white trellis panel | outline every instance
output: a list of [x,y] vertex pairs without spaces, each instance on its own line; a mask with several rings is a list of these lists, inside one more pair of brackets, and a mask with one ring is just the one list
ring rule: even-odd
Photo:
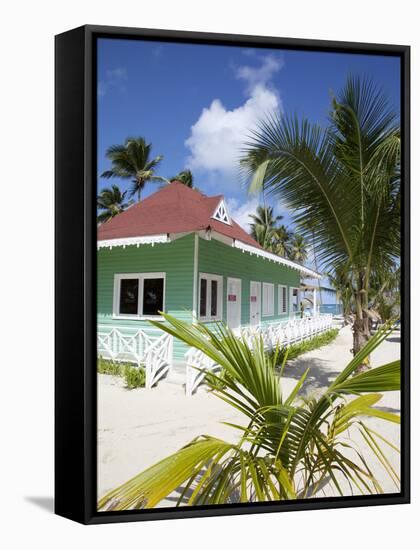
[[173,338],[168,334],[159,332],[154,337],[140,329],[131,335],[123,334],[119,329],[115,328],[106,333],[100,326],[97,335],[97,355],[113,361],[124,361],[136,364],[138,367],[144,366],[146,373],[146,388],[150,388],[166,375],[172,366],[172,354],[173,346],[172,342]]
[[[251,348],[252,348],[257,338],[262,338],[266,350],[273,350],[276,346],[283,347],[305,340],[332,328],[332,315],[327,314],[313,318],[296,318],[286,321],[268,324],[263,326],[251,326],[243,327],[240,332],[240,337],[246,341]],[[220,368],[215,362],[210,359],[202,352],[192,347],[186,354],[186,394],[190,397],[204,380],[207,371],[215,372]]]

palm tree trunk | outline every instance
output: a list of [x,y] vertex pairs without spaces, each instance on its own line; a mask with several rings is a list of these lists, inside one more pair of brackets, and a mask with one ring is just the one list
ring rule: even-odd
[[[369,319],[366,313],[367,303],[366,293],[359,291],[356,292],[355,300],[356,302],[356,316],[352,327],[353,337],[353,355],[355,356],[366,344],[370,337],[369,323]],[[356,374],[364,371],[370,368],[369,360],[367,357],[367,361],[359,366],[356,370]]]

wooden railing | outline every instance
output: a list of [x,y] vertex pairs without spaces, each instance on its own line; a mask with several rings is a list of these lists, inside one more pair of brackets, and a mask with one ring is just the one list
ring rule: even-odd
[[97,333],[97,354],[103,358],[118,362],[128,362],[136,364],[138,368],[145,368],[146,374],[146,388],[150,389],[161,379],[166,376],[172,367],[173,361],[173,349],[172,338],[169,334],[158,331],[154,333],[147,333],[140,329],[131,335],[123,334],[118,328],[112,328],[108,333],[104,327],[99,326]]
[[[291,344],[307,339],[326,331],[332,328],[332,315],[323,315],[318,317],[297,319],[259,326],[253,326],[243,327],[238,336],[247,341],[248,345],[252,348],[257,338],[262,338],[267,351],[273,349],[278,346],[282,347],[286,347]],[[202,352],[192,347],[186,354],[186,392],[187,396],[191,396],[198,387],[205,380],[205,371],[209,370],[214,372],[220,368],[215,362],[211,360]]]

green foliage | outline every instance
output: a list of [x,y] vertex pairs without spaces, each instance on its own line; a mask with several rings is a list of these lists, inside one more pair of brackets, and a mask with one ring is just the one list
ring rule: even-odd
[[[219,323],[212,329],[200,323],[191,325],[164,313],[165,325],[151,321],[153,325],[178,338],[187,344],[202,351],[228,374],[220,387],[216,385],[217,374],[208,375],[214,394],[243,415],[244,421],[239,424],[227,424],[239,434],[235,444],[206,435],[200,436],[178,451],[137,475],[99,500],[98,507],[103,510],[119,510],[152,508],[174,491],[182,487],[178,503],[190,505],[221,504],[235,502],[274,501],[319,496],[322,486],[328,484],[336,495],[343,495],[343,490],[355,488],[363,494],[382,492],[381,487],[370,466],[370,459],[377,458],[398,489],[399,479],[384,450],[385,446],[393,452],[398,450],[379,433],[371,429],[365,421],[366,416],[399,423],[399,416],[374,407],[381,398],[381,392],[398,390],[400,386],[400,366],[399,361],[353,376],[358,366],[388,335],[389,329],[378,331],[319,398],[307,399],[302,393],[302,386],[307,375],[306,371],[289,394],[283,395],[281,375],[275,373],[278,356],[265,353],[262,339],[256,338],[251,348],[245,340],[236,337],[230,329]],[[358,430],[371,452],[368,456],[362,455],[358,447],[348,435],[349,430]],[[347,400],[346,395],[356,395],[355,399]]]
[[339,328],[330,330],[298,343],[292,344],[286,348],[283,348],[278,351],[277,360],[277,365],[282,364],[287,354],[287,360],[291,360],[296,358],[304,353],[317,349],[334,341],[339,333]]
[[143,137],[128,137],[123,145],[114,145],[108,148],[106,152],[106,156],[112,163],[111,168],[102,173],[100,176],[107,179],[115,177],[125,179],[129,179],[131,183],[130,196],[136,195],[139,202],[141,194],[147,182],[160,181],[168,182],[165,178],[155,175],[156,168],[163,158],[161,155],[151,159],[152,144],[146,142]]
[[131,203],[126,201],[127,191],[122,192],[117,185],[112,185],[111,188],[103,188],[97,198],[97,207],[99,211],[97,218],[98,222],[102,223],[112,218],[125,210]]
[[124,377],[127,388],[132,389],[145,386],[146,377],[145,373],[145,369],[141,367],[126,366],[124,370]]
[[192,172],[189,170],[183,170],[169,180],[171,182],[177,181],[182,183],[186,186],[192,189],[194,188],[194,180]]
[[99,356],[97,362],[97,372],[100,374],[112,375],[124,378],[125,382],[127,388],[132,389],[145,386],[145,370],[143,366],[136,367],[128,363],[121,363],[112,361]]
[[124,368],[124,365],[107,359],[105,359],[100,355],[97,360],[97,371],[99,374],[103,374],[117,376],[122,376]]
[[356,320],[353,327],[355,340],[353,346],[355,354],[368,336],[366,322],[370,289],[375,272],[392,270],[400,254],[401,224],[400,123],[397,115],[390,107],[387,97],[371,81],[350,76],[341,92],[332,99],[329,126],[322,127],[307,120],[274,114],[263,121],[253,135],[241,165],[247,169],[251,191],[261,189],[278,197],[293,212],[293,221],[299,233],[305,238],[312,238],[313,251],[325,271],[341,278],[344,274],[344,284],[338,287],[347,301],[347,291],[351,292]]

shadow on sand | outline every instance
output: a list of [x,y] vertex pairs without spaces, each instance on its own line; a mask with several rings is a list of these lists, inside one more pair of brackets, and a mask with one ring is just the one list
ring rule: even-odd
[[302,387],[302,391],[307,394],[313,391],[328,387],[332,382],[341,372],[339,368],[332,369],[330,361],[312,357],[308,358],[301,357],[298,359],[290,362],[286,365],[283,373],[283,377],[290,378],[297,380],[301,377],[308,368],[310,369],[305,381]]

